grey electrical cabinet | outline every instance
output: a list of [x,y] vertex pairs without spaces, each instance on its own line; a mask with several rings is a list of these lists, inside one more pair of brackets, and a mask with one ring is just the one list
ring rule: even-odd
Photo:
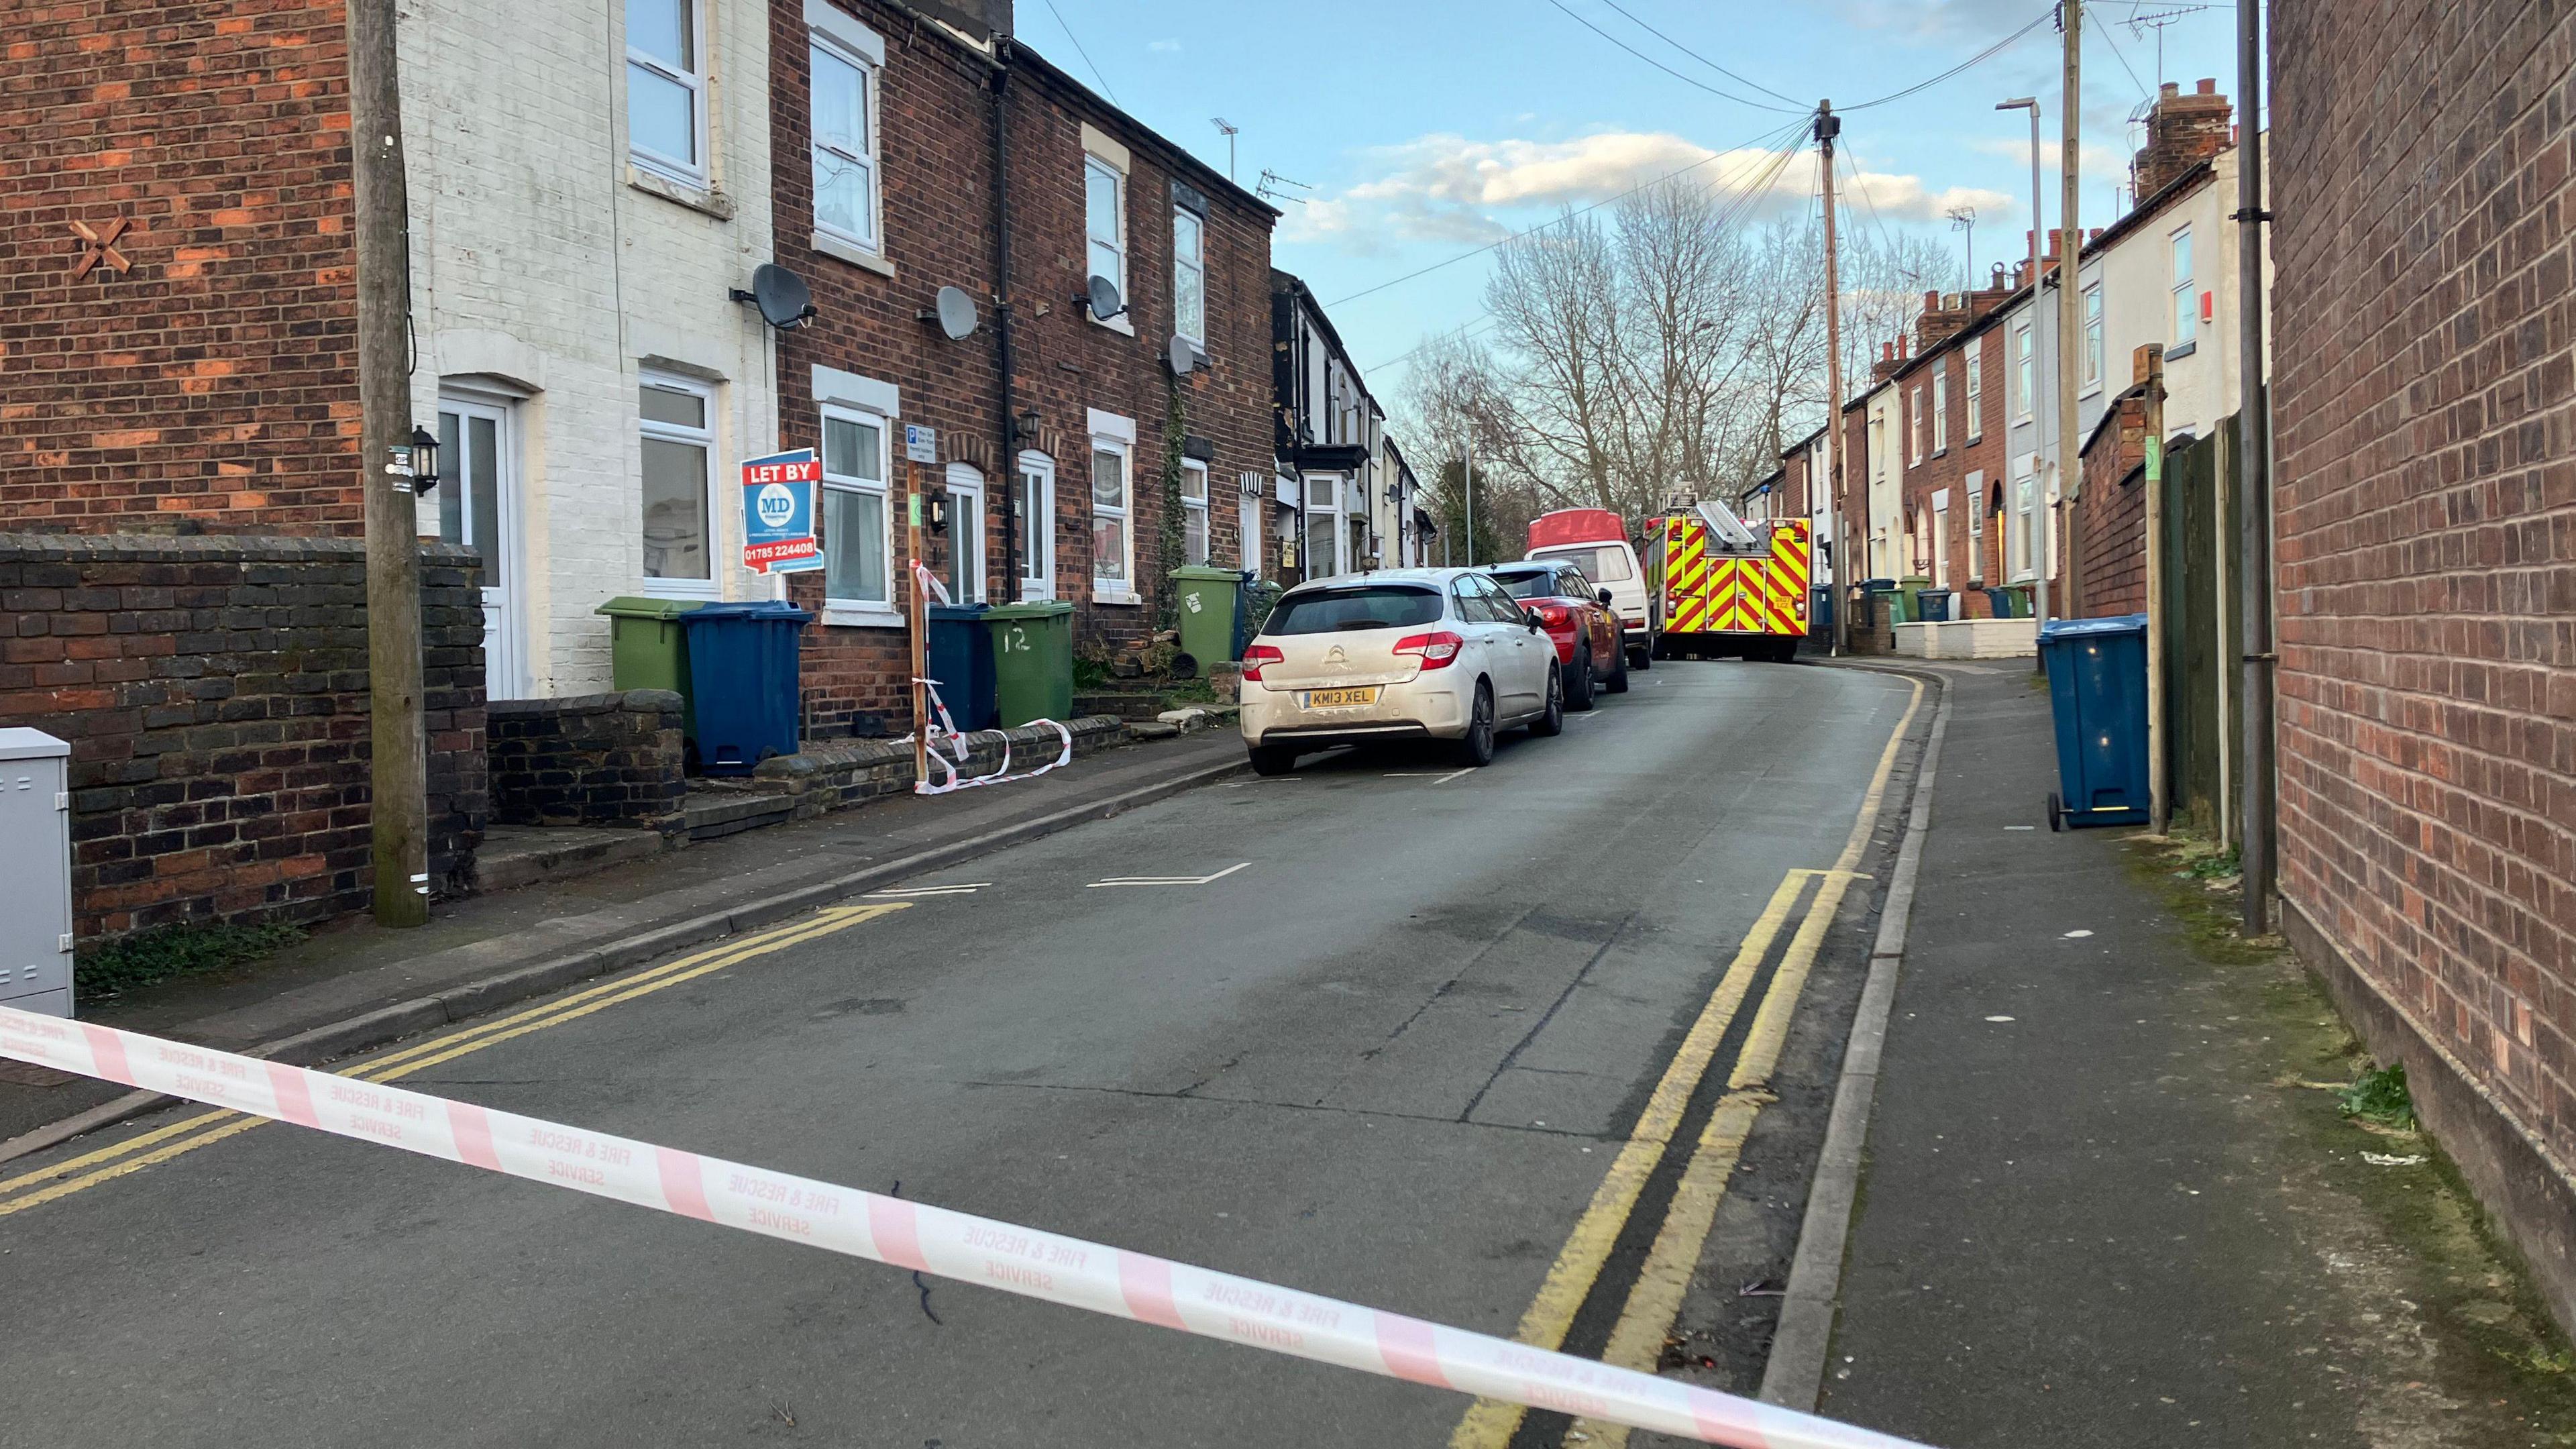
[[67,743],[30,728],[0,728],[0,1006],[66,1018],[74,1013]]

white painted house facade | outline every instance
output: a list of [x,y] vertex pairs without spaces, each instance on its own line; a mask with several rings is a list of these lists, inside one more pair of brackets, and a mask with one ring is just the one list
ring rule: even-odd
[[772,332],[754,309],[730,298],[770,256],[769,5],[763,0],[639,0],[583,6],[413,0],[398,28],[412,209],[415,417],[438,420],[445,483],[424,506],[422,531],[481,546],[487,561],[487,671],[492,698],[538,697],[610,688],[609,624],[595,608],[619,594],[702,600],[769,597],[770,581],[741,569],[737,465],[770,449],[775,433]]

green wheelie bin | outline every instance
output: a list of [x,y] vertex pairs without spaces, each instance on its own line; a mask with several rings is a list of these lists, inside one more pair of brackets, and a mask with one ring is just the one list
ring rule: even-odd
[[1016,727],[1041,718],[1067,722],[1072,713],[1073,605],[1059,601],[1012,603],[987,609],[981,621],[992,637],[998,722],[1002,728]]
[[684,734],[695,736],[693,682],[682,615],[702,607],[701,602],[621,595],[598,606],[594,612],[611,620],[612,644],[612,688],[618,691],[645,689],[671,690],[684,699]]
[[1195,663],[1195,675],[1204,677],[1213,665],[1237,659],[1238,606],[1246,576],[1242,571],[1199,565],[1184,565],[1170,574],[1177,592],[1180,650]]

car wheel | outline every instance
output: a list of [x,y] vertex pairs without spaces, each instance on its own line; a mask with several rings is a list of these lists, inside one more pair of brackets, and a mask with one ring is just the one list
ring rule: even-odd
[[1578,658],[1574,680],[1565,690],[1564,707],[1579,712],[1588,711],[1593,707],[1596,690],[1594,667],[1588,647]]
[[1258,776],[1271,777],[1286,775],[1292,772],[1297,758],[1297,751],[1283,746],[1251,746],[1248,750],[1251,767]]
[[1629,689],[1630,658],[1628,651],[1623,648],[1616,652],[1616,668],[1603,687],[1612,694],[1625,694]]
[[1639,671],[1650,671],[1658,655],[1657,646],[1652,640],[1645,646],[1628,650],[1627,655],[1630,667]]
[[1466,733],[1456,744],[1456,759],[1462,765],[1472,768],[1485,766],[1493,760],[1495,751],[1495,708],[1490,684],[1480,681],[1476,688],[1471,710],[1471,719]]
[[1529,724],[1530,734],[1537,739],[1558,736],[1563,732],[1567,702],[1560,671],[1551,667],[1548,677],[1546,695],[1546,706],[1541,715]]

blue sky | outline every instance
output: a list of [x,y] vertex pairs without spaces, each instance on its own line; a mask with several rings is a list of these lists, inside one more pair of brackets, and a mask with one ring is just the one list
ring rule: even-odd
[[[1754,176],[1759,142],[1799,119],[1711,94],[1628,53],[1581,23],[1585,20],[1680,74],[1768,106],[1790,104],[1716,73],[1679,46],[1811,107],[1828,95],[1840,109],[1906,88],[1956,65],[2043,15],[2042,0],[1816,0],[1768,4],[1637,0],[1017,0],[1019,35],[1075,75],[1103,86],[1123,108],[1222,169],[1227,148],[1210,117],[1237,125],[1238,178],[1249,188],[1265,168],[1310,185],[1308,204],[1285,206],[1273,261],[1309,280],[1381,395],[1401,386],[1400,357],[1428,334],[1474,322],[1489,261],[1480,256],[1350,301],[1338,300],[1720,152],[1694,175]],[[1920,94],[1848,115],[1842,140],[1873,206],[1853,206],[1850,225],[1921,229],[1959,246],[1947,209],[1974,206],[1977,268],[2021,252],[2029,219],[2028,120],[1991,109],[2008,95],[2039,94],[2050,144],[2046,188],[2054,224],[2059,36],[2045,21],[2001,54]],[[2234,93],[2234,7],[2100,0],[2087,7],[2083,223],[2106,223],[2136,135],[2126,121],[2157,81],[2158,30],[2133,31],[2129,15],[2162,16],[2163,78]],[[1815,183],[1812,167],[1782,173],[1767,207],[1803,215]]]

